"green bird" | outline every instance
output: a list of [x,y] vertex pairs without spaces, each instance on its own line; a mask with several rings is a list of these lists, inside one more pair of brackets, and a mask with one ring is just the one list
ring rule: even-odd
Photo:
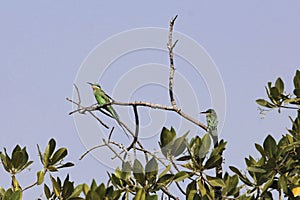
[[[97,102],[99,106],[103,106],[103,105],[112,101],[112,98],[103,91],[100,85],[88,82],[88,84],[90,84],[93,90],[94,95]],[[111,105],[107,105],[103,107],[110,115],[111,113],[111,117],[115,119],[121,127],[126,134],[128,134],[127,133],[121,123],[118,115]]]
[[200,113],[205,114],[206,114],[206,118],[207,122],[208,132],[212,138],[213,140],[214,146],[217,146],[218,142],[218,133],[217,129],[218,121],[217,115],[214,109],[209,109],[206,111]]

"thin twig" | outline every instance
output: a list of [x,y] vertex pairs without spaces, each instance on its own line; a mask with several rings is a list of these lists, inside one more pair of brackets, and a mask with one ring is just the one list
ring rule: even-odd
[[169,192],[166,187],[162,187],[161,189],[167,196],[168,194],[168,197],[172,199],[179,200],[179,198],[174,196],[174,195]]
[[22,190],[23,193],[24,191],[33,187],[38,184],[37,183],[37,182],[34,183],[28,186],[23,189]]
[[109,126],[107,125],[103,122],[93,113],[91,112],[99,109],[96,108],[98,107],[94,105],[87,107],[83,107],[78,103],[80,102],[76,102],[71,99],[67,98],[65,99],[68,101],[69,101],[74,104],[78,105],[78,109],[73,111],[68,114],[71,115],[77,112],[82,113],[80,114],[85,114],[83,113],[87,112],[91,115],[103,126],[107,129],[109,129]]
[[80,160],[81,160],[89,153],[95,149],[106,146],[105,144],[101,144],[103,145],[98,145],[86,151],[79,159]]
[[[78,99],[78,103],[77,106],[78,104],[78,109],[82,108],[81,107],[81,99],[80,95],[79,90],[76,84],[74,83],[73,85],[76,91]],[[85,114],[85,110],[81,110],[83,111],[79,111],[80,114]]]
[[176,41],[173,46],[172,40],[173,30],[174,23],[177,17],[177,14],[172,20],[171,18],[169,32],[169,37],[167,46],[169,51],[170,68],[169,83],[169,94],[171,103],[173,107],[176,107],[176,102],[174,96],[173,90],[174,82],[174,75],[175,71],[173,55],[173,49],[175,46],[177,42],[178,41]]
[[119,155],[120,154],[116,152],[110,145],[111,142],[108,142],[104,139],[102,139],[104,143],[115,155],[117,157],[123,162],[125,162],[125,160]]
[[295,107],[287,106],[279,106],[280,108],[293,109],[299,110],[299,107]]
[[[82,160],[87,154],[95,149],[105,146],[107,145],[103,144],[102,145],[98,145],[94,147],[93,147],[85,152],[79,159],[80,160]],[[109,137],[108,141],[110,141],[110,138],[114,130],[114,127],[113,127],[109,134]]]

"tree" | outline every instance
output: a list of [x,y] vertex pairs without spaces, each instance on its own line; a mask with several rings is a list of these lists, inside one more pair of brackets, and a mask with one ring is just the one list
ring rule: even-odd
[[[54,177],[54,173],[68,167],[75,165],[70,162],[63,162],[68,153],[68,149],[63,147],[56,150],[56,141],[51,139],[43,152],[37,145],[38,154],[43,167],[37,174],[36,182],[23,188],[17,179],[16,174],[20,173],[34,162],[30,161],[25,147],[16,146],[9,156],[6,149],[0,153],[1,162],[5,171],[11,175],[12,186],[7,189],[0,187],[0,200],[21,200],[23,192],[37,185],[44,184],[44,194],[47,199],[67,199],[71,200],[84,199],[88,200],[113,199],[141,199],[152,200],[157,199],[161,196],[171,199],[179,199],[170,188],[173,184],[172,190],[177,190],[189,200],[196,199],[210,200],[215,199],[250,199],[273,199],[274,193],[278,193],[279,198],[300,199],[300,111],[300,71],[297,70],[293,80],[294,84],[293,94],[287,94],[284,90],[284,82],[278,77],[274,84],[268,83],[266,89],[268,100],[260,99],[256,101],[261,107],[259,111],[263,114],[276,109],[279,113],[283,109],[298,111],[298,115],[295,119],[291,119],[292,127],[278,142],[269,134],[261,144],[254,144],[260,155],[257,160],[250,156],[246,160],[246,174],[234,166],[230,166],[231,172],[222,172],[223,155],[227,142],[222,139],[213,147],[207,126],[191,117],[178,107],[173,95],[174,74],[175,70],[173,56],[173,51],[177,42],[172,43],[172,31],[177,16],[170,21],[170,28],[168,45],[170,64],[169,86],[170,106],[155,104],[147,102],[120,102],[113,100],[101,105],[82,106],[80,100],[80,92],[76,86],[79,102],[67,99],[79,107],[70,113],[89,113],[102,125],[109,128],[95,113],[101,111],[108,106],[118,105],[131,107],[135,117],[135,131],[130,130],[123,122],[118,121],[130,134],[133,139],[131,145],[126,147],[117,141],[112,141],[110,137],[103,139],[103,144],[94,148],[117,146],[121,152],[113,152],[120,161],[120,166],[113,171],[108,173],[108,184],[97,183],[94,179],[90,185],[85,183],[76,185],[70,179],[69,174],[64,178]],[[189,132],[178,134],[174,128],[162,127],[158,143],[162,157],[159,156],[150,149],[145,149],[139,138],[139,117],[138,108],[144,106],[174,112],[198,126],[206,132],[202,137],[198,136],[188,138]],[[142,152],[144,156],[143,160],[137,158],[129,159],[126,155],[129,151]],[[44,183],[45,176],[49,176],[51,187]],[[110,135],[114,133],[114,128],[110,128]],[[159,166],[165,166],[161,170]],[[106,113],[105,117],[111,116]],[[211,172],[215,168],[215,173]]]

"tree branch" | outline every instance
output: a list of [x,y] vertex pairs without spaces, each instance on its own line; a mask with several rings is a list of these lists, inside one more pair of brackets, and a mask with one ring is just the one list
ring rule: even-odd
[[167,47],[169,51],[170,68],[169,83],[169,94],[171,103],[173,107],[176,107],[176,102],[174,96],[173,90],[174,82],[174,75],[175,71],[173,55],[173,49],[175,46],[177,42],[177,40],[173,45],[172,41],[173,29],[174,23],[177,17],[177,14],[173,19],[172,18],[170,22],[169,33],[169,37]]
[[139,125],[139,118],[138,114],[137,107],[136,105],[133,105],[133,107],[135,118],[135,122],[136,126],[135,131],[133,142],[131,144],[127,149],[128,151],[135,146],[136,142],[138,141]]

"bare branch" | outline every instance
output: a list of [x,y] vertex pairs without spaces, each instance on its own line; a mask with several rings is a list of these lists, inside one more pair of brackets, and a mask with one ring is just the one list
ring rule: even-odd
[[166,187],[162,187],[161,189],[167,196],[168,194],[168,197],[175,200],[179,200],[179,198],[174,196],[174,195],[169,192]]
[[90,149],[83,154],[79,159],[80,160],[81,160],[89,153],[95,149],[105,146],[107,145],[103,144],[102,145],[98,145]]
[[128,151],[135,146],[136,142],[138,141],[139,125],[139,119],[138,115],[137,106],[135,105],[133,105],[133,107],[135,118],[135,128],[136,126],[135,131],[135,133],[133,141],[129,147],[127,149]]
[[107,129],[109,129],[109,126],[107,125],[103,122],[93,113],[91,112],[97,110],[98,110],[98,106],[95,106],[95,104],[91,105],[93,106],[85,107],[81,106],[79,103],[75,102],[72,100],[68,98],[65,99],[67,100],[74,104],[78,105],[78,109],[73,111],[68,114],[71,115],[77,112],[82,113],[80,114],[85,114],[85,112],[87,112],[93,116],[99,123]]
[[117,157],[123,162],[125,162],[125,160],[121,157],[119,153],[114,150],[110,145],[111,142],[108,142],[104,139],[102,139],[104,143],[115,155]]
[[32,184],[28,186],[23,189],[22,190],[23,193],[24,191],[29,189],[35,186],[36,184],[37,186],[37,181]]
[[[90,149],[83,154],[79,159],[80,160],[82,160],[87,154],[95,149],[105,146],[105,144],[101,144],[103,145],[98,145]],[[109,134],[109,141],[110,139],[110,138],[114,130],[114,127],[113,127]]]
[[169,51],[170,68],[169,83],[169,94],[171,103],[173,107],[176,107],[176,102],[174,96],[173,90],[174,82],[174,75],[175,71],[173,55],[173,49],[178,41],[178,39],[173,45],[172,41],[173,29],[174,23],[177,17],[177,14],[173,19],[172,18],[170,22],[169,33],[169,38],[167,46]]
[[207,126],[203,124],[199,121],[190,116],[182,111],[181,109],[177,107],[169,106],[147,102],[138,101],[134,102],[121,102],[113,101],[115,102],[111,102],[104,105],[103,106],[107,105],[111,105],[128,106],[134,106],[132,105],[138,106],[149,107],[155,109],[166,110],[175,112],[181,116],[182,117],[195,124],[200,127],[206,131],[207,131]]
[[78,109],[79,111],[80,109],[79,113],[81,114],[85,114],[85,110],[81,110],[80,111],[81,107],[81,99],[79,90],[76,84],[74,83],[73,85],[76,91],[78,99],[78,105],[77,103],[78,107]]

